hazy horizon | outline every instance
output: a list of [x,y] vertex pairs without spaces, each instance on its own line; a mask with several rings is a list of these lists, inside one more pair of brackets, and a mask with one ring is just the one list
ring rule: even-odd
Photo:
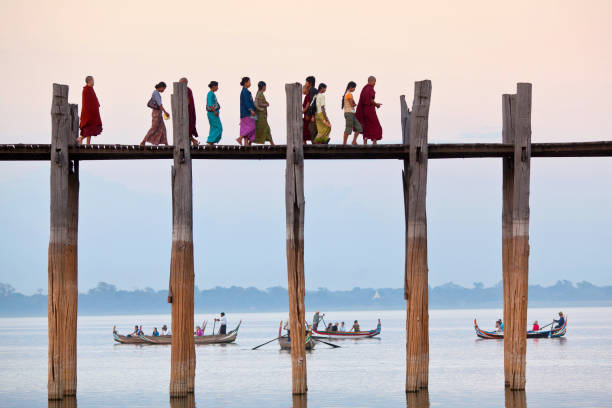
[[[157,81],[171,83],[186,75],[194,92],[201,142],[209,133],[203,109],[207,82],[218,80],[224,144],[233,144],[237,135],[239,82],[243,75],[267,82],[272,134],[277,144],[285,141],[285,83],[301,82],[311,73],[327,85],[333,144],[341,140],[344,124],[339,101],[348,80],[355,80],[360,90],[369,75],[376,75],[384,144],[400,142],[399,96],[405,94],[411,106],[414,80],[431,79],[433,85],[429,127],[429,142],[501,142],[501,94],[515,92],[517,82],[533,83],[532,142],[612,140],[612,46],[612,1],[525,1],[502,4],[483,1],[377,2],[326,3],[320,11],[277,0],[247,6],[236,0],[213,4],[190,1],[170,4],[159,1],[84,3],[71,0],[52,2],[5,3],[0,34],[3,87],[1,102],[0,143],[50,143],[50,111],[52,82],[69,84],[71,103],[79,103],[85,75],[95,76],[104,130],[94,143],[138,144],[150,125],[150,111],[145,105]],[[400,161],[305,161],[305,271],[307,288],[402,287],[404,277],[404,219]],[[272,287],[286,284],[284,181],[284,161],[193,161],[195,282],[199,287],[232,286]],[[100,281],[113,281],[126,288],[168,285],[171,242],[170,160],[148,161],[80,162],[79,289],[90,288]],[[612,285],[612,221],[611,158],[533,158],[531,170],[530,283],[548,285],[560,280],[587,280],[598,285]],[[467,287],[475,281],[490,285],[501,280],[501,159],[430,160],[427,203],[430,285],[452,281]],[[0,211],[4,215],[0,237],[0,280],[27,294],[47,286],[47,250],[49,235],[49,164],[44,162],[0,162]],[[164,104],[170,107],[171,86],[163,95]],[[170,144],[173,131],[167,121]]]

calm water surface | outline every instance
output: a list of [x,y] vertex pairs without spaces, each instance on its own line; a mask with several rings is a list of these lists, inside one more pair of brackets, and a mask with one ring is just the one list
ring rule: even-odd
[[[78,332],[78,407],[85,407],[245,407],[474,407],[524,406],[525,399],[529,407],[612,407],[612,343],[610,339],[612,308],[575,308],[564,310],[568,317],[568,333],[563,339],[532,339],[527,341],[527,388],[525,393],[506,395],[503,382],[503,341],[477,340],[473,330],[473,318],[477,317],[482,328],[491,328],[502,310],[435,310],[430,312],[430,392],[407,396],[404,392],[405,348],[405,311],[330,312],[327,316],[335,321],[359,319],[363,329],[374,328],[378,317],[382,319],[383,327],[381,339],[339,341],[341,348],[333,349],[321,344],[307,356],[309,393],[306,400],[292,400],[290,354],[280,351],[276,342],[251,352],[252,347],[275,337],[281,319],[288,315],[279,313],[238,313],[229,315],[229,326],[244,320],[236,344],[196,346],[197,361],[195,398],[191,401],[171,402],[168,397],[170,346],[115,345],[111,335],[114,323],[124,334],[136,323],[143,324],[147,333],[170,320],[168,315],[80,317]],[[61,407],[76,406],[75,401],[47,406],[47,347],[46,318],[2,318],[0,322],[0,407]],[[551,320],[558,310],[531,308],[528,321],[539,320],[541,325]],[[196,321],[211,320],[211,315],[196,315]]]

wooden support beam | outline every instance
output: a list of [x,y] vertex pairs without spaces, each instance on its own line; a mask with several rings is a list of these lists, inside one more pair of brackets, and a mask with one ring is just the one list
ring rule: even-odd
[[511,390],[507,387],[505,390],[505,408],[527,408],[526,393],[525,391]]
[[172,334],[171,357],[170,397],[184,397],[194,391],[195,371],[195,351],[193,337],[194,311],[194,281],[193,236],[192,171],[191,150],[188,129],[189,124],[187,92],[186,84],[175,82],[171,99],[172,105],[174,148],[174,163],[171,170],[172,178],[172,204],[173,224],[170,275],[170,292],[172,296]]
[[[502,210],[502,263],[504,310],[503,311],[503,320],[507,330],[510,310],[509,295],[512,282],[509,276],[511,268],[512,256],[512,237],[513,201],[514,169],[513,157],[507,157],[502,159],[502,193],[503,197]],[[503,94],[502,99],[502,143],[514,145],[515,139],[516,99],[516,95]],[[510,385],[510,358],[511,352],[510,347],[513,342],[507,341],[504,344],[504,376],[506,385]]]
[[525,390],[526,343],[528,286],[529,236],[529,199],[530,177],[531,139],[531,84],[520,82],[517,86],[516,105],[516,114],[514,118],[514,134],[515,132],[513,167],[512,220],[512,253],[509,271],[507,279],[510,283],[508,291],[503,294],[508,297],[503,301],[509,305],[507,318],[504,328],[505,342],[511,343],[505,347],[509,354],[509,385],[511,390]]
[[[77,331],[78,297],[78,224],[79,202],[79,161],[69,159],[68,190],[66,266],[63,282],[64,287],[65,319],[63,377],[63,395],[72,396],[76,395],[77,381]],[[68,145],[75,145],[79,132],[79,124],[78,105],[70,103],[71,127],[71,132]]]
[[66,274],[67,262],[66,252],[68,243],[68,185],[69,173],[68,142],[71,136],[71,122],[70,107],[68,103],[68,85],[53,84],[53,95],[51,113],[52,120],[50,186],[50,236],[48,252],[48,336],[49,340],[48,349],[48,400],[62,399],[64,394],[63,377],[64,350],[66,323],[64,289],[64,279]]
[[405,272],[405,298],[407,302],[406,331],[406,392],[415,392],[428,386],[428,293],[426,195],[428,148],[427,136],[428,132],[428,119],[431,95],[431,80],[415,82],[413,108],[410,117],[409,136],[404,129],[404,141],[409,138],[410,148],[409,160],[406,168],[406,160],[403,178],[405,211],[406,215],[406,249]]
[[305,350],[305,333],[304,329],[305,317],[305,307],[304,303],[305,291],[304,264],[304,218],[305,214],[304,183],[304,158],[302,136],[301,103],[301,87],[299,83],[285,84],[287,107],[287,138],[286,161],[286,187],[285,191],[286,213],[286,245],[288,280],[290,331],[291,339],[292,383],[292,394],[305,394],[307,390],[307,372]]

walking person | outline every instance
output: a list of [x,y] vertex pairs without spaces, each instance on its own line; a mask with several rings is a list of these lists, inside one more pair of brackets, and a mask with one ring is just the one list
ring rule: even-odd
[[152,125],[142,141],[139,145],[144,146],[146,142],[148,142],[154,145],[168,145],[166,128],[164,123],[164,119],[162,116],[162,112],[167,118],[171,117],[162,104],[162,99],[161,94],[166,90],[166,84],[162,81],[155,85],[155,89],[152,94],[151,98],[147,104],[148,107],[152,109]]
[[382,104],[375,102],[375,92],[374,87],[376,83],[376,79],[373,75],[368,78],[368,83],[362,89],[356,111],[356,117],[362,126],[363,130],[364,144],[367,144],[368,139],[372,140],[373,144],[377,144],[377,141],[382,139],[382,129],[376,113],[376,109],[380,108]]
[[248,88],[252,85],[249,77],[243,77],[240,83],[242,87],[240,98],[240,136],[235,140],[241,145],[249,146],[255,139],[256,117],[255,108],[252,95]]
[[208,85],[209,89],[210,89],[207,95],[206,110],[210,127],[209,134],[207,141],[207,145],[213,145],[221,140],[223,130],[219,115],[220,107],[215,94],[218,90],[218,81],[211,81]]
[[314,102],[316,105],[316,113],[315,117],[317,129],[317,135],[312,142],[315,144],[328,144],[330,139],[329,135],[331,131],[331,126],[330,122],[326,113],[325,98],[325,94],[327,87],[325,83],[320,83],[317,93],[315,97]]
[[348,137],[354,130],[354,136],[352,141],[352,145],[356,145],[358,135],[363,132],[362,127],[355,114],[355,108],[357,105],[354,100],[353,93],[356,88],[356,82],[350,81],[347,86],[344,94],[342,98],[341,107],[344,111],[345,123],[345,130],[343,138],[343,145],[347,144]]
[[85,79],[86,84],[83,88],[82,95],[82,104],[80,122],[80,135],[77,139],[77,143],[82,144],[84,138],[88,139],[87,140],[86,144],[90,144],[92,136],[96,136],[102,133],[102,123],[99,110],[100,105],[94,90],[94,80],[93,76],[87,76]]
[[[192,144],[197,146],[200,143],[197,141],[198,135],[196,127],[196,111],[193,94],[191,89],[187,86],[188,105],[189,125],[189,136]],[[187,78],[183,77],[178,82],[188,84]]]
[[265,144],[268,140],[273,147],[275,145],[271,135],[271,130],[267,119],[268,113],[267,108],[271,105],[267,101],[264,94],[266,90],[266,84],[263,80],[258,83],[258,91],[256,95],[254,103],[257,115],[256,126],[256,134],[254,143],[259,144]]
[[306,144],[308,140],[312,143],[317,134],[317,130],[314,116],[316,112],[311,106],[317,93],[315,76],[308,76],[305,81],[305,84],[302,91],[305,96],[304,99],[302,108],[303,118],[303,143]]

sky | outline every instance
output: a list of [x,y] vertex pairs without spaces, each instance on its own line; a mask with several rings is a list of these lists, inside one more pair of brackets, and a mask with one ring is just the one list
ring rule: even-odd
[[[0,74],[2,79],[0,143],[49,143],[52,82],[70,85],[69,101],[79,103],[85,75],[94,75],[105,131],[93,142],[136,144],[150,127],[150,110],[145,106],[156,82],[188,77],[198,106],[198,132],[205,138],[209,128],[203,113],[208,81],[218,80],[224,143],[231,144],[238,133],[240,77],[267,81],[270,123],[276,143],[285,143],[285,83],[300,82],[309,74],[326,83],[333,144],[341,139],[344,126],[340,100],[347,82],[353,79],[361,89],[369,75],[375,75],[384,143],[400,142],[399,96],[405,94],[411,106],[415,80],[430,79],[433,87],[429,125],[429,142],[501,142],[501,94],[515,92],[517,82],[533,83],[532,141],[541,142],[612,140],[612,27],[612,1],[517,1],[505,3],[486,1],[376,1],[329,2],[317,7],[289,1],[160,2],[162,1],[104,1],[42,1],[4,3],[0,31]],[[404,271],[404,219],[400,161],[307,161],[305,165],[305,268],[307,288],[402,287]],[[171,245],[170,160],[86,162],[80,163],[79,288],[83,292],[104,280],[123,288],[167,288]],[[284,172],[283,161],[199,161],[193,162],[195,274],[199,288],[219,286],[286,286]],[[612,188],[612,158],[534,159],[531,166],[530,284],[550,284],[562,279],[612,285]],[[492,285],[501,280],[501,159],[429,161],[427,206],[430,285],[452,282],[470,287],[474,281]],[[0,280],[23,292],[47,291],[47,248],[49,236],[49,164],[42,162],[0,162]],[[171,87],[162,95],[169,108]]]

